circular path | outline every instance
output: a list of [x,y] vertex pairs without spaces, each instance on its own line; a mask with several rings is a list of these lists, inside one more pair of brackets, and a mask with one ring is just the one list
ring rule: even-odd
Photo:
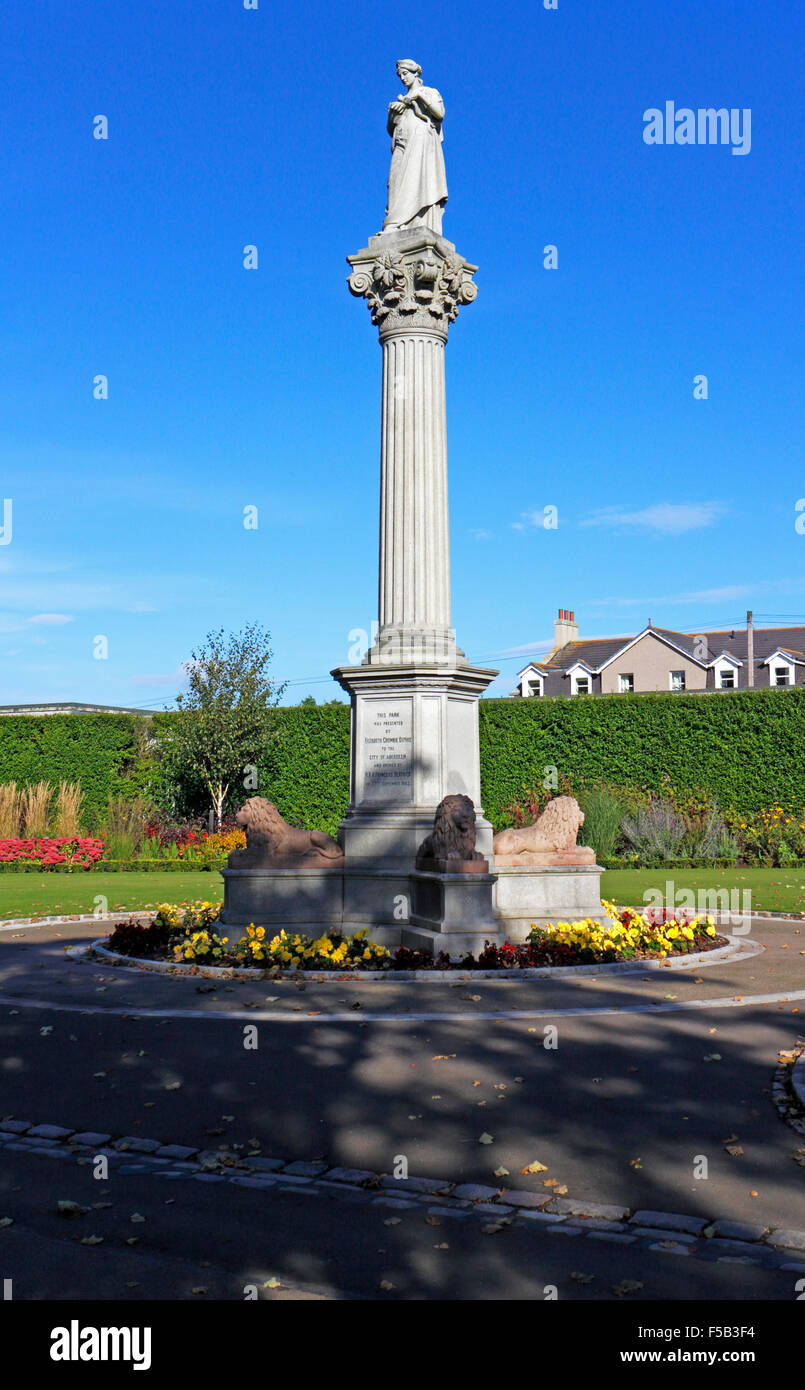
[[[103,933],[98,920],[0,928],[0,1117],[205,1151],[225,1147],[236,1164],[248,1153],[271,1159],[390,1175],[403,1159],[411,1176],[502,1190],[526,1202],[566,1187],[565,1202],[685,1216],[695,1222],[738,1221],[759,1229],[805,1229],[805,1140],[778,1115],[772,1097],[778,1054],[796,1048],[805,1033],[805,923],[757,917],[750,938],[764,949],[698,967],[534,980],[505,977],[457,982],[212,980],[103,965],[73,954]],[[0,1204],[15,1224],[0,1233],[8,1252],[23,1229],[52,1253],[66,1233],[79,1250],[76,1267],[95,1251],[81,1246],[88,1220],[105,1224],[97,1256],[120,1296],[142,1297],[122,1274],[145,1257],[182,1278],[197,1278],[203,1243],[227,1296],[243,1298],[238,1281],[270,1228],[285,1285],[328,1296],[376,1297],[375,1274],[393,1263],[392,1297],[536,1297],[535,1248],[546,1271],[583,1269],[578,1244],[599,1271],[589,1285],[571,1282],[563,1297],[609,1297],[606,1270],[646,1268],[642,1297],[687,1297],[694,1277],[723,1297],[761,1297],[786,1298],[796,1271],[727,1262],[752,1258],[734,1245],[732,1256],[683,1231],[670,1241],[616,1244],[594,1246],[589,1221],[586,1235],[532,1219],[529,1250],[518,1256],[526,1221],[481,1236],[477,1219],[460,1225],[461,1238],[436,1233],[413,1204],[391,1230],[383,1203],[357,1216],[347,1197],[300,1172],[263,1192],[225,1180],[158,1183],[148,1170],[112,1174],[106,1186],[133,1193],[146,1220],[133,1248],[117,1201],[68,1228],[32,1195],[48,1180],[92,1212],[102,1185],[72,1156],[56,1164],[24,1136],[19,1146],[2,1145]],[[33,1261],[25,1278],[44,1289],[48,1262]],[[30,1191],[25,1175],[38,1167],[52,1175]],[[509,1244],[504,1263],[491,1233]],[[233,1257],[218,1268],[229,1243]]]

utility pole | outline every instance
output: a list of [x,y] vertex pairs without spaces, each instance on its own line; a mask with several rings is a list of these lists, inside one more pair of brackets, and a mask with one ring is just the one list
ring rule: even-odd
[[753,621],[753,614],[752,610],[747,610],[747,684],[749,688],[754,687],[754,644]]

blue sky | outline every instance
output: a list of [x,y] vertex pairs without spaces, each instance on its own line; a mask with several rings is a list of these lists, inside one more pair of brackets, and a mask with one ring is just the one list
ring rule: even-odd
[[[285,699],[340,697],[328,671],[347,660],[351,633],[376,619],[380,350],[365,305],[348,295],[346,257],[382,225],[389,154],[385,109],[400,89],[394,61],[412,56],[445,98],[444,148],[450,194],[443,231],[478,269],[478,300],[460,312],[447,349],[453,624],[470,659],[502,670],[490,694],[507,693],[527,655],[549,645],[557,607],[574,609],[583,637],[637,631],[647,621],[690,629],[805,615],[805,536],[795,532],[796,501],[803,497],[803,12],[789,3],[560,0],[556,11],[530,3],[260,3],[247,12],[241,0],[38,0],[6,0],[0,284],[0,497],[13,500],[11,544],[0,544],[0,704],[71,699],[159,708],[181,688],[181,664],[210,628],[260,621],[272,631],[276,676],[291,681]],[[751,151],[736,157],[728,145],[646,145],[642,113],[671,100],[679,107],[751,108]],[[243,269],[244,245],[258,246],[259,270]],[[109,140],[93,139],[93,118],[108,117]],[[243,508],[259,507],[258,530],[243,529]],[[109,399],[92,398],[97,374],[109,377]],[[558,507],[557,530],[540,525],[545,505]],[[558,246],[558,270],[543,268],[545,245]],[[708,376],[708,400],[693,399],[696,375]],[[108,638],[108,659],[92,657],[96,636]]]

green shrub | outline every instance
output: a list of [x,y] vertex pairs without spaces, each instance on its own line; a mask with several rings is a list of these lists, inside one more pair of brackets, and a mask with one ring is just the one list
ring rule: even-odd
[[597,859],[613,856],[621,838],[621,824],[625,808],[624,799],[613,790],[600,787],[594,787],[580,791],[578,799],[586,820],[578,833],[578,843],[595,849]]

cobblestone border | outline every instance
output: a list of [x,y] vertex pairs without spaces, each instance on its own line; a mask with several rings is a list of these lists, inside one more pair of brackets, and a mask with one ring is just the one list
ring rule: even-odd
[[110,938],[102,938],[87,945],[69,947],[66,954],[77,959],[88,955],[102,963],[173,975],[187,975],[226,980],[249,979],[302,979],[313,984],[354,981],[367,982],[467,983],[494,980],[543,978],[633,974],[666,969],[700,969],[707,965],[723,963],[741,954],[747,959],[765,950],[761,944],[749,937],[730,937],[726,946],[673,958],[620,961],[593,965],[532,967],[494,970],[385,970],[316,971],[282,970],[274,973],[266,969],[185,964],[131,957],[109,950],[106,944]]
[[596,1203],[516,1189],[422,1177],[400,1179],[372,1171],[333,1166],[326,1162],[290,1161],[243,1153],[243,1145],[206,1150],[139,1137],[73,1131],[61,1126],[5,1117],[0,1122],[0,1149],[89,1165],[101,1154],[107,1158],[110,1170],[120,1174],[148,1174],[165,1179],[231,1184],[267,1191],[297,1191],[309,1196],[327,1195],[387,1209],[390,1213],[408,1211],[446,1219],[482,1220],[482,1232],[497,1233],[512,1225],[542,1229],[557,1236],[578,1236],[660,1252],[726,1263],[737,1263],[805,1274],[805,1231],[713,1218]]
[[799,1134],[805,1135],[805,1047],[801,1047],[798,1051],[793,1062],[780,1063],[774,1073],[772,1088],[772,1101],[782,1119]]

